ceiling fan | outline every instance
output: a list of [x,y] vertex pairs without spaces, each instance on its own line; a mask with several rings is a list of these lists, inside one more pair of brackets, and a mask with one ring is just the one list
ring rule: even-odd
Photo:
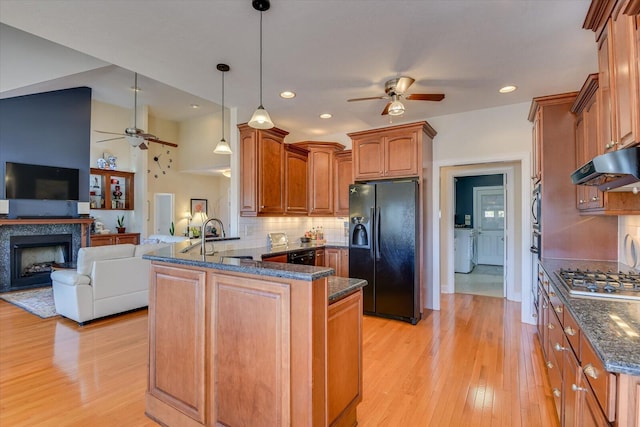
[[405,112],[405,108],[400,99],[403,98],[407,100],[434,101],[440,101],[444,99],[445,95],[443,94],[417,94],[405,95],[406,90],[414,83],[415,79],[405,76],[400,77],[388,80],[385,84],[385,91],[386,95],[382,96],[367,97],[361,98],[348,99],[347,102],[381,99],[390,99],[380,115],[401,115]]
[[137,128],[137,97],[138,87],[137,80],[138,76],[135,72],[134,81],[134,123],[133,127],[127,127],[124,131],[124,133],[118,133],[105,131],[95,130],[95,132],[113,135],[120,135],[117,137],[97,141],[98,143],[103,142],[121,139],[126,139],[129,144],[134,147],[138,147],[143,150],[149,149],[146,142],[153,142],[164,145],[174,147],[178,147],[177,144],[170,142],[161,140],[156,136],[152,134],[144,132],[142,129]]

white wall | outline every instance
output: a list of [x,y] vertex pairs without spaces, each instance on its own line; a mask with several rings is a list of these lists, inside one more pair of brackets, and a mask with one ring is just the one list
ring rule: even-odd
[[[441,262],[441,257],[453,257],[453,246],[452,237],[447,237],[449,233],[441,227],[440,214],[453,216],[453,212],[446,211],[446,201],[450,194],[441,194],[440,182],[443,178],[442,171],[447,167],[462,165],[477,165],[481,168],[482,164],[500,162],[519,162],[521,179],[517,182],[514,197],[515,203],[519,205],[518,211],[520,218],[521,238],[516,239],[517,253],[525,254],[530,244],[529,238],[530,219],[528,215],[528,208],[530,188],[531,124],[527,119],[530,102],[473,111],[465,113],[430,118],[428,121],[438,133],[434,140],[434,163],[433,180],[436,184],[433,191],[434,206],[433,211],[434,225],[433,266],[448,265],[448,262]],[[531,315],[529,305],[530,278],[531,261],[523,255],[513,260],[515,269],[519,273],[515,280],[522,280],[523,321],[531,322]],[[431,300],[427,299],[427,308],[440,309],[439,295],[443,277],[440,268],[434,268],[431,275]],[[451,239],[444,245],[447,253],[441,253],[441,239]]]

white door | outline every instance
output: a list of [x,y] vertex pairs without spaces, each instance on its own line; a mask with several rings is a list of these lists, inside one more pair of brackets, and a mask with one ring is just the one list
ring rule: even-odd
[[154,193],[154,223],[153,234],[168,235],[170,234],[171,225],[174,221],[174,193]]
[[475,217],[474,224],[477,234],[477,264],[498,265],[502,266],[504,263],[504,248],[505,244],[504,239],[505,212],[504,189],[501,185],[494,187],[474,187],[474,213]]

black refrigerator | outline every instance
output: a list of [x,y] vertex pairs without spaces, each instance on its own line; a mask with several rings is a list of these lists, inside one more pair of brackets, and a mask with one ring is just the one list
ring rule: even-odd
[[349,196],[349,277],[365,279],[369,282],[363,289],[364,302],[363,311],[367,314],[397,319],[416,324],[420,319],[419,296],[419,210],[419,189],[418,182],[414,180],[384,181],[350,185]]

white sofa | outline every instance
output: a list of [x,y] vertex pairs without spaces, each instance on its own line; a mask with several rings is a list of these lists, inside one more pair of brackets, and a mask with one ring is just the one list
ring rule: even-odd
[[57,270],[51,273],[56,312],[81,324],[90,320],[147,306],[150,274],[150,261],[141,258],[143,254],[169,245],[164,243],[137,245],[127,244],[80,248],[77,258],[77,270]]

